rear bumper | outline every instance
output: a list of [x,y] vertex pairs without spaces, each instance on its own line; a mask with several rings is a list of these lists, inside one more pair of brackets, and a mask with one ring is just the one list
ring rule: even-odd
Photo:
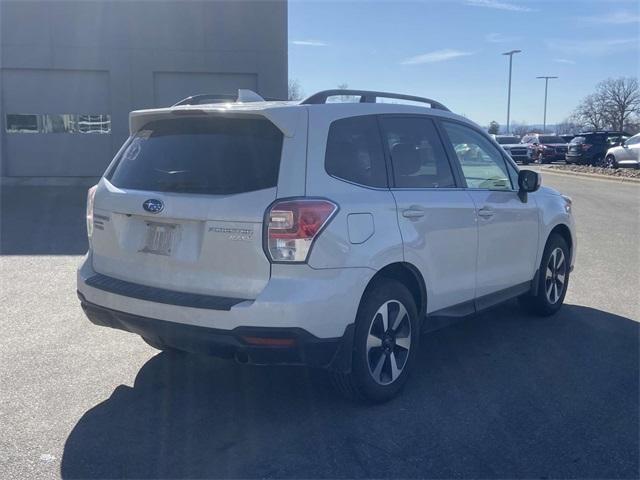
[[77,272],[77,289],[87,302],[109,309],[137,316],[202,327],[230,331],[238,327],[301,328],[318,338],[337,338],[343,335],[347,326],[354,323],[360,300],[369,281],[375,273],[374,269],[364,268],[314,269],[307,265],[273,265],[270,279],[265,287],[256,298],[229,305],[222,309],[206,308],[212,306],[195,303],[186,298],[178,298],[189,302],[177,301],[170,292],[160,298],[142,294],[135,288],[128,288],[124,291],[111,289],[104,285],[97,285],[91,281],[98,273],[93,269],[90,251]]
[[[161,320],[135,315],[107,308],[88,302],[82,293],[78,292],[82,307],[89,320],[96,325],[118,329],[137,334],[148,339],[154,343],[193,353],[204,354],[230,359],[234,358],[242,363],[261,365],[302,365],[344,371],[349,371],[351,364],[351,347],[353,340],[353,324],[347,327],[342,337],[334,338],[318,338],[301,328],[238,327],[232,330],[223,330]],[[265,345],[265,343],[277,343],[277,345]]]

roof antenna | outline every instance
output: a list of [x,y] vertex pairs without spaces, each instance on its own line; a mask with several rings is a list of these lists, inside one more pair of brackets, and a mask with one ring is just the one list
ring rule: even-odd
[[255,92],[251,90],[247,89],[238,89],[238,93],[237,102],[263,102],[266,100]]

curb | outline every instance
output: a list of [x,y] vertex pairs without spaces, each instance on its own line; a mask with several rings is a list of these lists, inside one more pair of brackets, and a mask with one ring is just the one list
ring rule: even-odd
[[621,182],[628,183],[636,183],[640,184],[640,178],[620,177],[591,173],[578,172],[568,171],[564,171],[550,168],[540,167],[539,170],[544,173],[561,175],[568,176],[576,176],[600,180],[605,180]]

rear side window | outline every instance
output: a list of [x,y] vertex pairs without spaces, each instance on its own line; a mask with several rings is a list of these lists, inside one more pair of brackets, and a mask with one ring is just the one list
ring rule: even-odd
[[376,117],[372,116],[358,116],[337,120],[332,123],[329,130],[325,159],[325,168],[327,173],[335,177],[359,184],[374,187],[387,187],[387,174]]
[[440,188],[455,187],[455,182],[451,168],[433,121],[427,118],[407,117],[385,117],[382,121],[385,141],[389,150],[393,167],[394,186],[400,188]]
[[258,118],[238,118],[208,117],[204,118],[182,118],[158,120],[148,123],[132,137],[107,177],[112,184],[119,188],[168,192],[206,194],[234,194],[276,187],[280,162],[283,135],[269,120]]

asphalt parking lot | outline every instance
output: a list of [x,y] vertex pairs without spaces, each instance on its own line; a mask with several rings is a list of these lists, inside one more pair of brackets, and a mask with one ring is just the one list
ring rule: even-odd
[[573,197],[578,227],[579,254],[564,308],[553,318],[539,319],[523,314],[514,302],[422,337],[420,365],[401,396],[390,403],[376,406],[357,406],[336,396],[322,373],[299,368],[257,368],[209,358],[159,353],[133,335],[94,326],[84,318],[75,295],[75,269],[86,249],[83,220],[85,189],[71,188],[3,187],[1,208],[0,425],[0,478],[235,477],[343,478],[347,477],[530,478],[639,478],[639,455],[640,185],[548,174],[543,181]]

